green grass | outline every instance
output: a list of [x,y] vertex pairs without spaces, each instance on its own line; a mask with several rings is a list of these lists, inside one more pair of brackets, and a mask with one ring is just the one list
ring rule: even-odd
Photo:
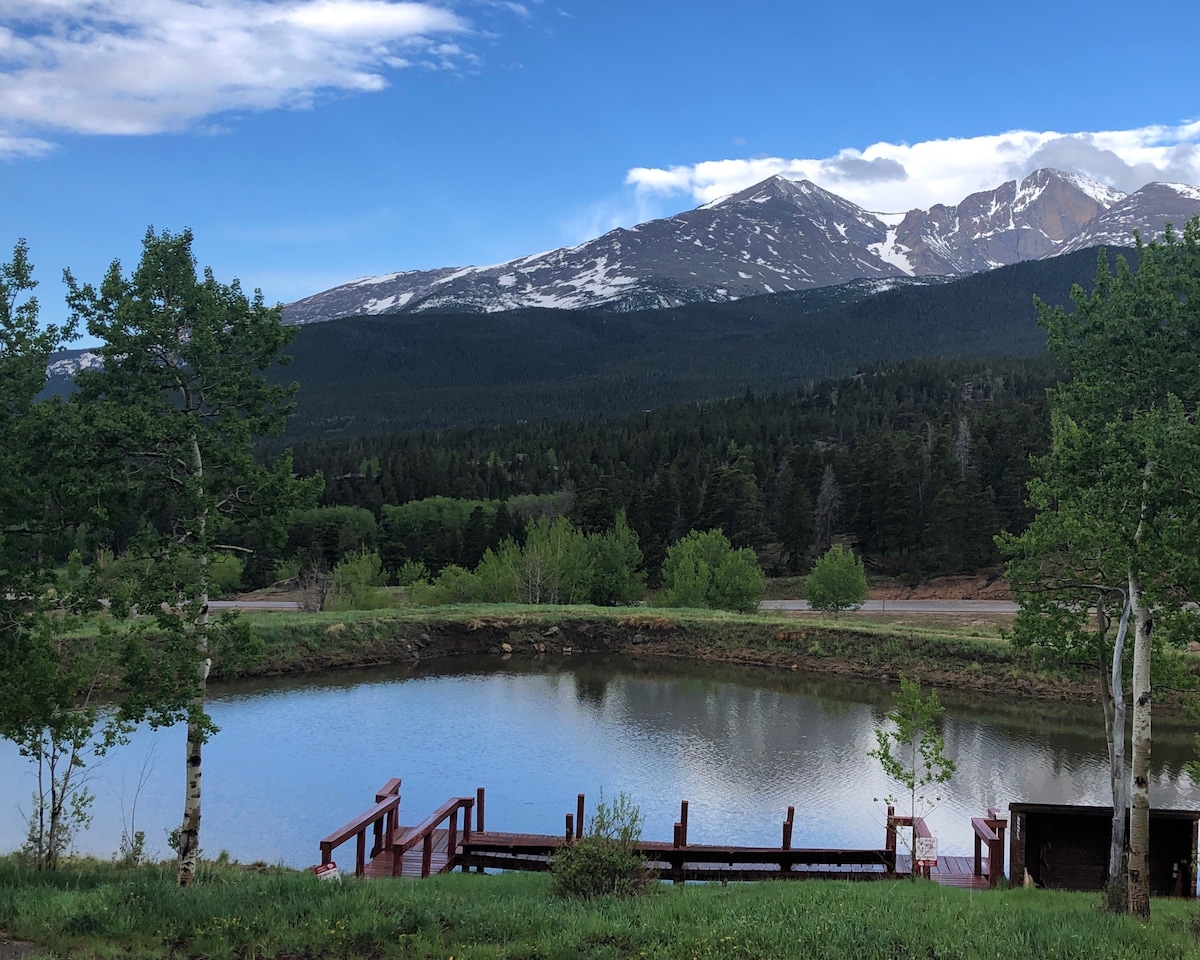
[[816,881],[665,887],[631,900],[573,901],[553,897],[546,875],[450,876],[430,880],[323,883],[305,874],[282,871],[250,872],[230,865],[206,864],[195,887],[184,891],[173,886],[173,871],[155,866],[132,871],[101,863],[72,864],[55,875],[23,872],[11,857],[0,860],[0,924],[11,937],[30,939],[59,957],[200,958],[224,959],[349,957],[395,958],[752,958],[789,957],[846,960],[960,960],[1132,958],[1189,959],[1199,952],[1195,903],[1155,900],[1150,924],[1102,912],[1099,896],[1022,889],[973,893],[906,881],[866,883]]

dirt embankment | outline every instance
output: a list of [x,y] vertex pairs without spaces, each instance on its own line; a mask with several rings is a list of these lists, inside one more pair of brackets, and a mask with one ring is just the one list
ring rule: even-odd
[[1078,701],[1095,700],[1095,680],[1088,676],[1070,676],[1039,665],[1027,651],[1017,650],[1000,641],[951,636],[933,636],[918,630],[883,632],[867,630],[755,619],[693,622],[649,613],[606,619],[565,619],[552,622],[528,616],[497,616],[458,621],[425,621],[386,617],[293,625],[268,640],[266,657],[248,672],[257,676],[286,675],[334,669],[423,662],[452,656],[547,657],[599,654],[621,657],[689,659],[867,680],[893,680],[903,674],[937,686],[993,695]]
[[1012,600],[1012,594],[1002,574],[997,571],[969,576],[940,577],[916,585],[907,585],[898,581],[874,585],[870,591],[870,598],[903,600],[914,599],[945,600]]

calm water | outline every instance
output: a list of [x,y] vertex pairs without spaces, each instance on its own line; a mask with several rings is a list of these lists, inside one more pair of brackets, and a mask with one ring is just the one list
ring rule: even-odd
[[[486,786],[489,828],[557,834],[579,791],[587,793],[589,810],[600,792],[628,791],[646,816],[646,838],[669,840],[681,798],[690,800],[690,841],[777,844],[787,805],[796,805],[795,845],[876,847],[883,844],[883,797],[893,790],[867,752],[895,687],[846,683],[759,671],[588,659],[500,664],[494,659],[409,669],[383,669],[216,689],[209,705],[221,731],[205,749],[202,847],[209,856],[224,848],[237,858],[302,866],[318,861],[318,840],[366,808],[388,777],[403,776],[402,821],[415,824],[448,797]],[[947,750],[959,769],[929,821],[944,853],[971,853],[970,817],[1013,801],[1107,803],[1108,786],[1102,723],[1098,706],[1012,705],[944,694]],[[108,857],[117,849],[123,821],[145,831],[151,851],[167,855],[166,832],[179,822],[182,803],[182,729],[136,733],[133,742],[90,768],[95,821],[76,843],[80,851]],[[1200,793],[1181,771],[1191,754],[1191,731],[1159,720],[1156,725],[1152,803],[1164,807],[1200,807]],[[9,743],[0,741],[0,850],[19,846],[34,781],[31,770]],[[341,861],[352,859],[352,844],[338,852]]]

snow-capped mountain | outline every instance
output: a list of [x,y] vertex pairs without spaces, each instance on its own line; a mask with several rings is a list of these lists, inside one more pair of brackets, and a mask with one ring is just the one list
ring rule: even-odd
[[1139,230],[1144,240],[1148,241],[1161,235],[1168,221],[1179,231],[1191,216],[1200,215],[1200,187],[1185,184],[1154,182],[1125,197],[1089,222],[1069,239],[1057,252],[1066,253],[1101,245],[1112,246],[1133,246],[1133,230]]
[[[1168,218],[1180,226],[1200,205],[1200,188],[1153,184],[1129,196],[1088,178],[1047,168],[992,190],[973,194],[956,205],[898,213],[872,213],[812,183],[773,177],[748,189],[678,215],[612,231],[591,241],[491,266],[414,271],[356,280],[285,306],[285,321],[302,324],[347,316],[439,310],[490,312],[531,307],[633,309],[666,307],[840,284],[857,279],[960,275],[1103,243],[1129,245],[1133,227],[1157,233]],[[1103,225],[1093,240],[1088,228]]]
[[993,190],[972,194],[955,206],[936,205],[928,211],[911,210],[896,228],[896,242],[907,249],[906,257],[916,273],[970,273],[1058,253],[1064,242],[1086,224],[1124,198],[1125,194],[1092,180],[1052,169],[1038,170],[1019,183],[1010,181]]

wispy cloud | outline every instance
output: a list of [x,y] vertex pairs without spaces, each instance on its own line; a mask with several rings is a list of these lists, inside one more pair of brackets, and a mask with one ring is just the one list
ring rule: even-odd
[[0,130],[0,160],[10,160],[22,158],[38,157],[51,151],[55,147],[51,142],[36,138],[7,136]]
[[419,65],[439,69],[475,63],[476,57],[460,42],[474,33],[473,23],[443,3],[382,0],[6,0],[0,7],[0,155],[35,155],[49,145],[28,135],[60,131],[88,134],[147,134],[198,127],[204,119],[229,111],[308,107],[322,92],[371,92],[387,87],[390,72]]
[[1200,184],[1200,120],[1171,126],[1157,125],[1128,130],[1072,133],[1020,131],[970,138],[933,140],[910,144],[876,143],[863,150],[847,148],[828,158],[787,158],[727,159],[661,168],[640,167],[629,170],[625,182],[642,195],[684,195],[701,204],[742,189],[773,175],[810,180],[874,211],[899,211],[941,203],[954,203],[973,192],[993,188],[1006,180],[1019,178],[1041,167],[1051,166],[1090,177],[1128,192],[1156,179]]

